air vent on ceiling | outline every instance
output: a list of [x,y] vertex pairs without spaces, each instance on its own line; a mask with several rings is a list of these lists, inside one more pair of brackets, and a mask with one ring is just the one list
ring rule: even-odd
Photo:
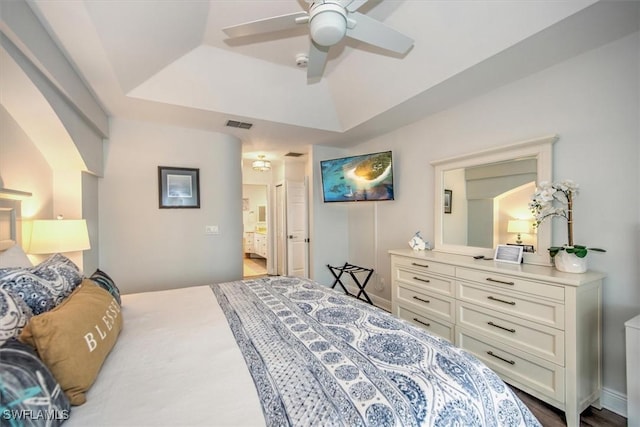
[[290,152],[286,154],[283,156],[290,157],[299,157],[305,155],[302,153]]
[[244,129],[249,129],[254,125],[250,123],[249,123],[232,120],[228,120],[226,124],[226,126]]

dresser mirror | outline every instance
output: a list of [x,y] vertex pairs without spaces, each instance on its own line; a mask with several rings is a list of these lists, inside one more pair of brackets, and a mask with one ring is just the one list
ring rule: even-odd
[[550,265],[550,258],[546,249],[551,245],[551,227],[533,228],[533,217],[527,206],[538,182],[552,181],[552,145],[558,138],[554,135],[433,162],[435,172],[435,211],[434,250],[439,251],[492,258],[497,244],[522,244],[525,248],[523,263]]

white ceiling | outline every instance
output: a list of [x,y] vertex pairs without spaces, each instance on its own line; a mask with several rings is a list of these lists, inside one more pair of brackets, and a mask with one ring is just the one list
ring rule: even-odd
[[[295,55],[307,52],[309,39],[305,28],[233,40],[227,39],[221,28],[239,23],[299,11],[309,6],[303,0],[144,0],[28,0],[31,7],[111,116],[158,121],[233,134],[242,139],[246,158],[266,151],[274,159],[288,151],[306,152],[309,144],[348,146],[407,123],[542,68],[606,40],[605,36],[587,36],[582,26],[595,24],[584,10],[596,0],[441,0],[371,0],[358,10],[415,39],[414,47],[403,57],[349,39],[332,48],[322,81],[307,84],[306,71],[295,66]],[[250,131],[225,127],[228,119],[255,123]],[[558,43],[557,37],[581,42]],[[596,21],[599,28],[607,22]]]

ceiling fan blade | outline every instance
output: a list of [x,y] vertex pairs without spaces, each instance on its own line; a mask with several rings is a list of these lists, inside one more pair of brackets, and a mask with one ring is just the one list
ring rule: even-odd
[[363,5],[369,1],[370,0],[348,0],[344,1],[343,6],[344,7],[350,12],[354,12],[360,8]]
[[258,20],[237,25],[223,28],[223,31],[230,37],[241,37],[296,28],[299,24],[295,21],[300,18],[304,18],[308,17],[308,13],[303,11],[299,12]]
[[309,54],[309,58],[307,68],[307,78],[308,80],[322,77],[327,60],[328,53],[329,51],[329,47],[321,46],[316,44],[315,42],[311,41]]
[[348,28],[346,34],[349,37],[366,43],[375,46],[401,54],[405,53],[410,49],[414,42],[411,38],[391,28],[376,20],[358,12],[353,12],[348,16],[357,22],[354,28]]

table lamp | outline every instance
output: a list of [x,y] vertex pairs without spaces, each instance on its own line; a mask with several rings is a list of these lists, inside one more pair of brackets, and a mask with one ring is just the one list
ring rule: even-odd
[[517,237],[516,244],[522,244],[523,242],[521,238],[521,233],[528,233],[530,229],[529,221],[524,220],[509,220],[508,223],[507,232],[512,233],[517,233]]
[[33,254],[46,254],[81,251],[90,249],[90,244],[86,220],[82,219],[72,220],[64,219],[60,215],[58,219],[48,220],[32,220],[32,226],[31,239],[28,253]]

